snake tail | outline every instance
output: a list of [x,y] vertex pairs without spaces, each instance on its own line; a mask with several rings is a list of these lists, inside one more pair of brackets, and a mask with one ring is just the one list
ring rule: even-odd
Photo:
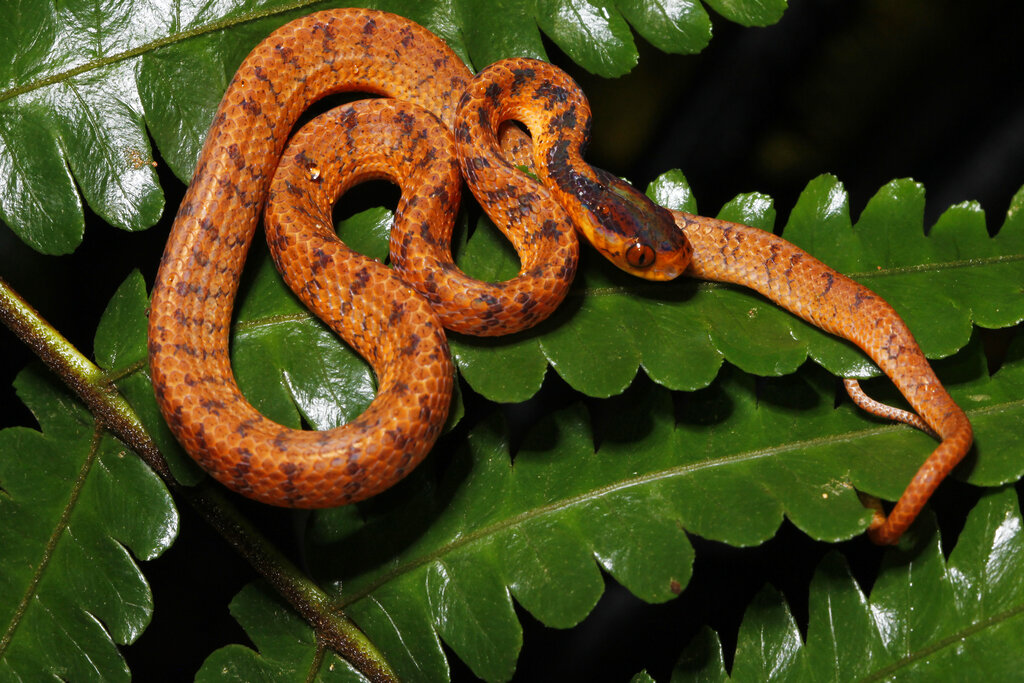
[[[896,544],[940,483],[965,456],[973,441],[972,427],[965,414],[944,389],[905,323],[888,303],[867,288],[838,273],[794,245],[770,233],[747,226],[674,211],[675,220],[695,248],[687,276],[737,284],[754,289],[772,301],[819,328],[853,342],[865,352],[892,381],[940,443],[921,466],[888,516],[877,509],[867,534],[877,544]],[[858,404],[885,417],[900,419],[897,415],[871,409],[868,404]],[[907,418],[915,426],[922,426]]]

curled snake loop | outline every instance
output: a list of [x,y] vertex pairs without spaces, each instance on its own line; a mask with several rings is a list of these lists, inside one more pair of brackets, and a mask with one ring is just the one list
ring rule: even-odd
[[[885,301],[776,236],[741,225],[665,210],[619,179],[582,161],[591,121],[587,101],[570,77],[544,62],[506,59],[474,76],[444,42],[412,21],[374,10],[342,9],[320,12],[285,25],[257,46],[241,65],[215,115],[193,179],[171,231],[154,290],[150,316],[149,345],[154,392],[169,426],[191,456],[227,487],[266,503],[296,507],[329,507],[361,500],[386,489],[415,467],[432,447],[446,419],[454,377],[444,329],[485,336],[506,334],[536,325],[558,307],[574,277],[578,259],[577,233],[623,270],[648,279],[669,280],[681,274],[749,286],[809,322],[859,345],[898,386],[915,414],[874,403],[850,380],[846,386],[857,404],[870,411],[929,431],[942,440],[888,517],[878,508],[868,534],[878,543],[894,543],[917,515],[929,495],[968,450],[973,439],[968,419],[945,392],[905,325]],[[378,396],[355,421],[330,431],[291,430],[262,417],[239,392],[228,358],[231,313],[245,256],[265,204],[268,243],[277,267],[302,301],[371,363],[378,378]],[[351,251],[333,233],[331,209],[338,197],[360,181],[389,178],[402,188],[391,235],[391,268]],[[520,274],[503,283],[478,282],[464,275],[451,260],[451,229],[459,205],[461,177],[520,255]],[[317,99],[345,90],[386,96],[340,106],[312,120],[287,141],[300,114]],[[508,121],[518,121],[530,131],[528,137]],[[517,168],[531,166],[536,182]]]

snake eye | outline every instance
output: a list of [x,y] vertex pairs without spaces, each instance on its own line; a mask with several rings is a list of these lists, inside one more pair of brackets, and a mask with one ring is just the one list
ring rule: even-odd
[[654,249],[650,246],[642,242],[638,241],[629,246],[625,252],[625,257],[626,261],[631,267],[639,269],[645,269],[649,267],[654,263],[656,255]]

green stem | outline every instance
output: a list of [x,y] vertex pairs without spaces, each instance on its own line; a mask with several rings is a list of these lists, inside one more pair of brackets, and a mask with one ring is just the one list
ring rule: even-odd
[[0,277],[0,319],[43,360],[46,365],[79,396],[104,427],[134,450],[161,478],[171,491],[188,502],[238,552],[273,586],[314,629],[320,642],[343,656],[372,681],[393,681],[398,680],[382,655],[356,626],[332,603],[331,599],[249,523],[225,497],[220,489],[208,481],[195,487],[182,486],[173,476],[161,452],[146,432],[136,414],[111,384],[107,374],[79,352]]

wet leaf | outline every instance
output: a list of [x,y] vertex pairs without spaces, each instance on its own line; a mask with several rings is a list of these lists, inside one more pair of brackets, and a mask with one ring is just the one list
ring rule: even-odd
[[[809,589],[809,622],[806,639],[801,638],[782,596],[767,586],[749,607],[740,628],[731,679],[725,672],[716,634],[706,629],[690,644],[678,664],[672,681],[707,680],[819,680],[825,677],[841,680],[953,680],[981,676],[988,680],[1013,680],[1024,661],[1014,644],[1024,637],[1024,596],[1017,578],[1024,567],[1024,544],[1020,511],[1015,491],[1009,488],[988,492],[976,506],[947,561],[943,555],[942,542],[933,521],[918,523],[913,545],[887,551],[880,574],[869,596],[863,594],[839,553],[830,553],[820,565]],[[995,650],[1004,654],[996,658],[988,655]]]
[[179,521],[168,491],[153,472],[121,443],[102,433],[91,416],[50,376],[32,368],[19,374],[16,384],[20,398],[33,410],[41,430],[13,426],[0,432],[0,544],[4,549],[0,559],[0,679],[29,680],[45,677],[84,681],[130,680],[131,676],[118,646],[134,642],[148,625],[153,611],[151,591],[136,561],[158,557],[176,539]]

